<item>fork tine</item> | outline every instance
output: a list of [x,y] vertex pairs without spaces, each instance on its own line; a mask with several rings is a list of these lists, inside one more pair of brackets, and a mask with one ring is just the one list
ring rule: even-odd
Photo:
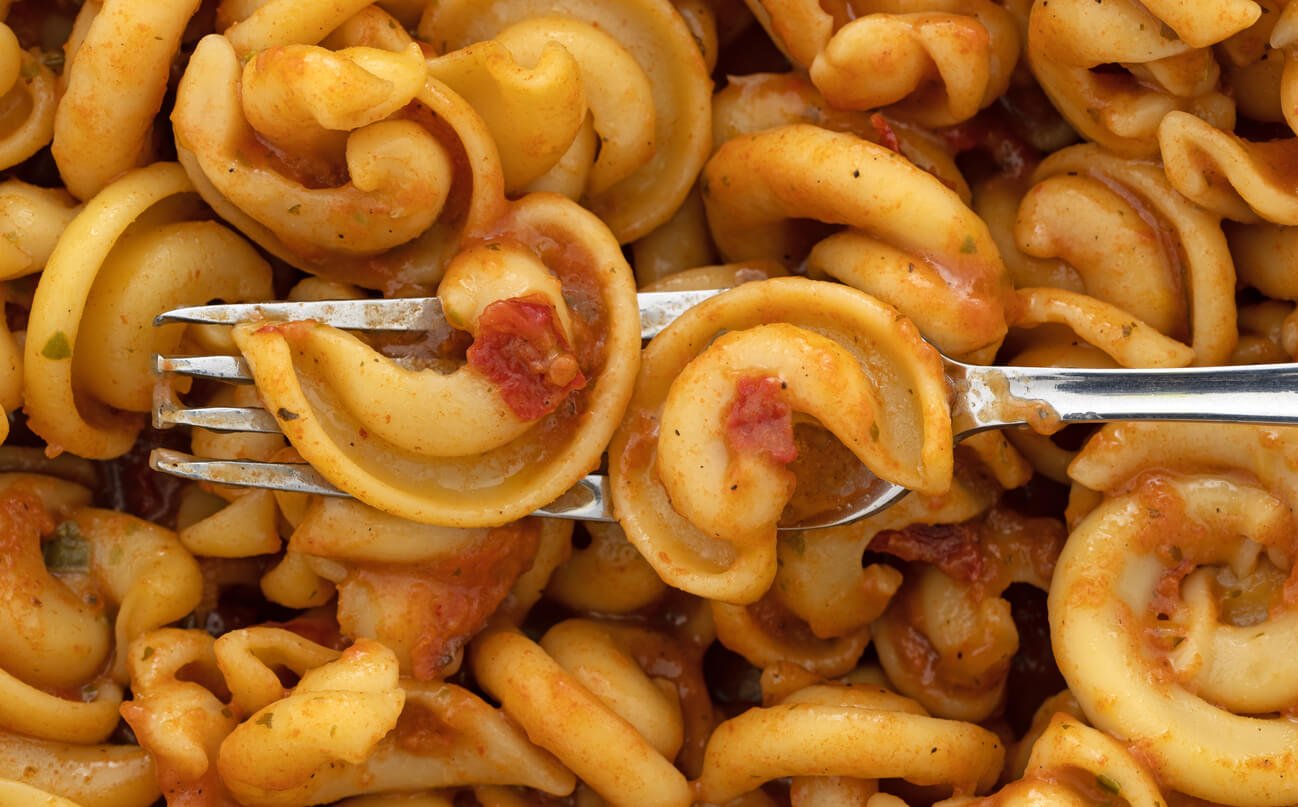
[[205,459],[174,450],[158,448],[151,451],[149,459],[150,467],[155,470],[188,479],[229,485],[340,497],[348,496],[332,485],[308,465],[303,464],[234,460]]
[[448,328],[440,300],[434,297],[408,298],[228,304],[185,307],[160,314],[155,320],[155,325],[178,323],[231,325],[242,322],[262,320],[276,322],[313,320],[347,329],[385,331],[430,330]]
[[194,426],[216,431],[243,431],[261,433],[280,433],[280,429],[274,417],[264,409],[249,407],[186,407],[167,402],[155,403],[153,422],[154,427],[159,429],[182,425]]
[[[205,459],[174,450],[159,448],[150,452],[149,463],[152,469],[187,479],[219,484],[339,497],[349,497],[327,481],[309,465],[293,463]],[[608,479],[605,475],[591,474],[582,479],[562,497],[549,505],[536,511],[533,515],[589,521],[614,521],[610,507]]]
[[[449,328],[439,298],[406,298],[234,304],[223,304],[180,308],[160,314],[155,320],[155,325],[181,323],[231,325],[242,322],[262,320],[277,322],[312,320],[345,329],[383,331],[443,330]],[[724,290],[643,292],[638,295],[643,339],[651,339],[685,311]]]
[[160,375],[175,374],[239,384],[253,383],[252,371],[242,357],[218,355],[196,356],[164,356],[155,354],[155,372]]

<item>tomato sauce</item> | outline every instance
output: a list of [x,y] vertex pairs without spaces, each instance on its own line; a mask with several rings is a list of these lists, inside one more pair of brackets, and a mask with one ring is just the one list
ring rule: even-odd
[[972,522],[957,524],[914,524],[900,530],[881,531],[869,544],[870,551],[889,554],[907,561],[921,561],[931,564],[953,579],[971,582],[982,577],[984,560],[979,541],[979,527]]
[[764,456],[779,464],[786,464],[798,459],[798,450],[794,438],[791,408],[782,392],[786,385],[774,376],[748,376],[740,379],[736,385],[736,392],[727,415],[725,436],[727,447],[735,454]]

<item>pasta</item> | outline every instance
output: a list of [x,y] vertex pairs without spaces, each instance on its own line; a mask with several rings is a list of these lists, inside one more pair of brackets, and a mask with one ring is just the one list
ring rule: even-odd
[[[948,358],[971,364],[1150,369],[1298,360],[1298,4],[1279,0],[196,0],[0,0],[0,615],[0,804],[70,807],[390,807],[688,807],[1276,806],[1298,804],[1298,670],[1291,661],[1298,585],[1298,434],[1278,426],[1128,423],[984,432],[955,443]],[[365,300],[437,296],[445,323],[419,331],[344,330],[313,320],[153,326],[161,311],[216,302]],[[175,479],[148,468],[155,447],[219,459],[307,464],[346,497]],[[591,473],[604,475],[615,524],[533,516]],[[636,292],[718,290],[643,342]],[[153,427],[197,406],[264,409],[261,432]],[[154,355],[216,356],[251,376],[234,385],[155,372]],[[911,492],[868,519],[825,527],[882,480]]]

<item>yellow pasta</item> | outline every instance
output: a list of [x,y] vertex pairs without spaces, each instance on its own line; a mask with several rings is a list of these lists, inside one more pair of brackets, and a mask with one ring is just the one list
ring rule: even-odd
[[[117,807],[276,805],[902,807],[1283,805],[1298,802],[1298,676],[1292,669],[1297,438],[1281,427],[1123,424],[975,434],[953,446],[952,381],[938,352],[971,364],[1145,368],[1288,362],[1298,355],[1297,4],[1276,0],[294,0],[0,0],[0,436],[0,803]],[[320,320],[154,327],[160,311],[211,302],[356,300],[437,295],[446,324],[422,331],[340,330]],[[147,467],[157,447],[218,459],[305,464],[351,498],[171,479]],[[282,434],[149,428],[146,414],[204,406],[263,410]],[[531,517],[592,474],[602,474],[616,524]],[[635,292],[718,290],[675,320],[645,345]],[[223,356],[253,384],[155,375],[153,355]],[[887,510],[855,523],[813,530],[882,479],[913,491]]]
[[[692,593],[738,604],[754,602],[768,589],[776,569],[774,529],[798,479],[787,467],[800,453],[794,441],[792,412],[811,413],[876,474],[924,492],[941,493],[951,482],[951,428],[937,356],[891,308],[855,290],[793,278],[745,284],[689,311],[651,344],[625,422],[609,447],[614,503],[628,538],[667,582]],[[886,368],[885,374],[906,382],[879,387],[866,368]],[[786,353],[775,347],[784,342],[795,349]]]

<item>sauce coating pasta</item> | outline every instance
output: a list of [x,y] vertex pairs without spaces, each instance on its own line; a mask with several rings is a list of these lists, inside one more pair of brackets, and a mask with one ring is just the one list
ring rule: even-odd
[[[972,364],[1150,368],[1298,360],[1298,1],[1233,0],[0,0],[0,501],[0,804],[99,807],[281,805],[895,807],[1298,805],[1298,520],[1298,434],[1278,427],[1135,424],[978,434],[954,446],[950,387],[938,351]],[[420,332],[345,331],[317,321],[152,326],[161,311],[216,301],[331,300],[438,296],[446,326]],[[220,459],[307,463],[351,499],[183,481],[148,470],[148,451],[160,446]],[[153,407],[260,407],[279,433],[151,429]],[[531,517],[591,472],[607,473],[615,524]],[[237,386],[154,375],[153,354],[241,356],[255,383]],[[636,291],[724,289],[642,344]],[[881,479],[913,491],[890,509],[852,524],[809,530]]]

